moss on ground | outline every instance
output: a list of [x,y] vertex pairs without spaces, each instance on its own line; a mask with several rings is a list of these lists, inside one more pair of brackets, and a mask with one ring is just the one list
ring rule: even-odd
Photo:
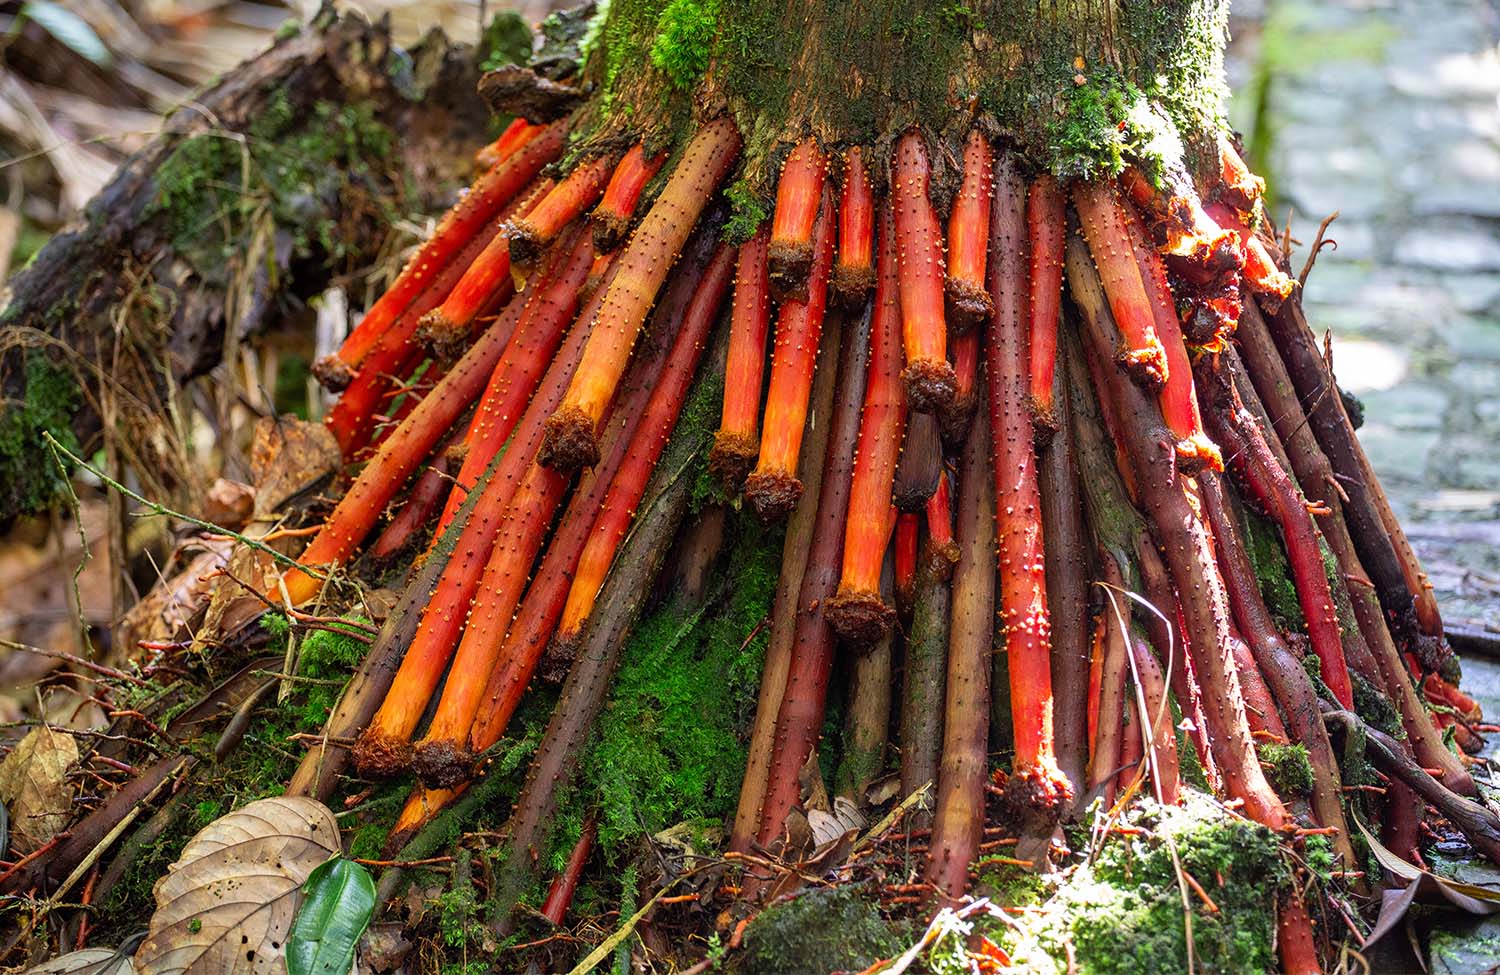
[[779,975],[792,972],[859,972],[875,961],[892,957],[905,948],[901,935],[881,915],[874,902],[857,887],[847,886],[813,889],[762,911],[745,931],[743,954],[738,959],[737,971],[745,975]]
[[[767,634],[759,625],[769,612],[780,566],[782,533],[745,515],[732,521],[729,554],[703,606],[686,607],[674,600],[644,618],[629,639],[593,745],[583,767],[583,790],[598,807],[600,846],[608,853],[618,852],[644,832],[655,833],[689,819],[722,819],[734,810],[746,759],[745,735],[753,715]],[[577,832],[564,830],[556,849],[564,856]]]

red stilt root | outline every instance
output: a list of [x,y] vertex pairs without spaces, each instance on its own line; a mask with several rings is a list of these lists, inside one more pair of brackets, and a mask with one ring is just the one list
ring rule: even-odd
[[755,464],[759,449],[759,419],[769,324],[770,302],[767,256],[768,229],[764,227],[739,248],[721,420],[709,458],[710,468],[728,490],[738,491]]
[[777,186],[777,198],[771,227],[768,254],[770,279],[779,296],[805,300],[814,258],[814,226],[818,218],[827,172],[827,159],[814,141],[808,139],[797,144],[786,159]]
[[963,177],[949,219],[946,294],[949,316],[955,331],[967,331],[987,321],[992,310],[992,302],[985,288],[985,273],[988,256],[989,221],[993,183],[993,154],[988,139],[976,128],[968,136],[963,157]]
[[892,172],[892,204],[894,208],[906,366],[903,376],[912,410],[934,414],[950,405],[956,392],[956,377],[947,357],[947,326],[945,317],[944,270],[941,227],[929,193],[930,167],[924,139],[918,131],[909,131],[897,141]]

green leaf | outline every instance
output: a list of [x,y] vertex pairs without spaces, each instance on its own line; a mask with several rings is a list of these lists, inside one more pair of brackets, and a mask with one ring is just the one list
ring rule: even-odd
[[288,940],[286,958],[289,975],[344,975],[351,970],[356,945],[372,918],[376,902],[376,890],[370,874],[363,866],[336,855],[313,870],[303,887],[305,899],[298,912]]
[[94,30],[84,19],[61,4],[47,0],[30,0],[22,7],[21,16],[39,25],[61,43],[96,65],[105,66],[112,62],[111,54]]

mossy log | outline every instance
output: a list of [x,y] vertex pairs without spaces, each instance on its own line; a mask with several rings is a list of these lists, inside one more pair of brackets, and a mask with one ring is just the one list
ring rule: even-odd
[[394,46],[389,27],[325,8],[301,30],[284,32],[270,49],[237,68],[167,118],[159,135],[124,164],[75,225],[54,237],[10,283],[10,299],[0,316],[0,457],[0,520],[48,505],[62,486],[39,432],[45,428],[92,448],[105,425],[120,425],[136,467],[161,472],[167,487],[181,482],[183,464],[144,432],[170,414],[169,401],[191,380],[211,371],[244,340],[298,312],[331,283],[353,283],[382,250],[396,216],[441,208],[463,182],[492,122],[475,89],[480,73],[474,50],[434,31],[408,51]]

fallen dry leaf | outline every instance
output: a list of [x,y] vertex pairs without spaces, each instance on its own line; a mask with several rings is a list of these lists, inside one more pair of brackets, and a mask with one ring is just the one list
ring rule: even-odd
[[22,975],[137,975],[130,953],[108,948],[95,948],[71,952],[57,957],[26,970]]
[[38,849],[69,823],[73,809],[74,786],[66,776],[79,760],[77,745],[72,735],[42,725],[29,732],[0,764],[0,800],[4,801],[10,816],[11,851],[22,856]]
[[254,501],[254,514],[264,517],[279,512],[291,502],[310,493],[336,475],[342,466],[342,455],[336,440],[323,424],[305,422],[290,416],[264,417],[256,425],[251,452],[252,482],[257,485]]
[[312,870],[342,848],[333,813],[317,801],[296,796],[260,799],[211,823],[189,841],[180,858],[154,886],[157,909],[150,922],[148,935],[134,958],[141,975],[231,975],[235,973],[285,973],[284,947],[302,897],[301,888]]

